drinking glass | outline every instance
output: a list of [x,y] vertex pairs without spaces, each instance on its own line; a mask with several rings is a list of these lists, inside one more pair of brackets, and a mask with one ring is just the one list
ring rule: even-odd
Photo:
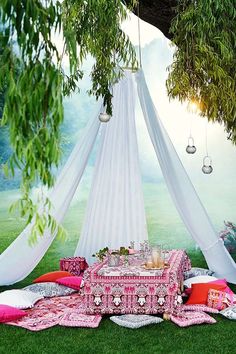
[[160,267],[159,266],[161,262],[161,245],[156,245],[152,247],[152,251],[151,252],[153,265],[156,267]]

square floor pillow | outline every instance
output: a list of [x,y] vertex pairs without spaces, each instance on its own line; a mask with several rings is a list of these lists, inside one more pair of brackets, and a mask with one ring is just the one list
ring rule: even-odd
[[210,288],[211,289],[212,289],[224,291],[226,289],[227,285],[214,284],[208,283],[199,283],[197,284],[193,284],[192,287],[192,291],[189,298],[186,303],[187,305],[194,304],[202,304],[207,305],[208,292]]
[[126,314],[128,315],[113,316],[109,319],[120,326],[126,327],[129,328],[134,329],[149,325],[150,324],[157,324],[163,322],[163,319],[159,317],[156,317],[148,315],[144,315]]
[[192,277],[204,275],[208,275],[210,276],[214,274],[214,272],[208,269],[200,268],[196,267],[192,267],[189,271],[185,271],[184,274],[184,279],[187,279]]
[[72,277],[64,277],[56,280],[56,283],[69,287],[76,290],[80,290],[83,278],[82,276],[74,276]]
[[234,306],[231,306],[221,311],[220,310],[220,314],[227,318],[232,320],[236,320],[236,305],[232,305]]
[[207,306],[214,308],[219,310],[219,311],[224,309],[232,305],[233,305],[233,301],[234,299],[232,294],[228,294],[227,292],[213,289],[209,289],[208,293]]
[[191,288],[192,283],[193,284],[200,283],[207,283],[212,281],[216,281],[217,279],[217,278],[212,276],[206,275],[198,275],[200,276],[196,276],[186,279],[183,284],[184,284],[185,287],[190,288]]
[[217,309],[207,306],[208,305],[198,304],[187,305],[183,304],[181,310],[184,311],[189,311],[202,312],[206,312],[214,314],[218,314],[220,312]]
[[33,283],[48,282],[54,282],[58,279],[65,277],[73,276],[72,274],[66,271],[56,271],[52,272],[46,273],[35,279],[34,279]]
[[41,282],[43,283],[38,283],[32,284],[24,288],[24,290],[25,290],[40,294],[41,295],[48,298],[53,297],[64,296],[69,295],[76,292],[77,291],[73,289],[66,286],[61,285],[54,282]]
[[15,289],[17,290],[8,290],[1,293],[0,294],[0,304],[2,304],[14,307],[19,309],[23,309],[32,308],[37,301],[44,298],[43,297],[43,296],[39,294],[30,291]]
[[17,320],[28,314],[26,312],[11,306],[5,305],[1,305],[0,303],[0,323],[4,323],[5,322]]
[[170,318],[172,322],[173,322],[180,327],[187,327],[193,325],[201,324],[205,323],[208,324],[212,324],[216,323],[216,320],[207,314],[203,312],[185,311],[186,312],[180,313],[177,315],[171,315]]
[[100,315],[89,315],[83,314],[79,311],[81,310],[73,309],[68,311],[63,315],[63,316],[59,322],[60,327],[61,326],[74,327],[78,327],[97,328],[102,318],[102,316]]

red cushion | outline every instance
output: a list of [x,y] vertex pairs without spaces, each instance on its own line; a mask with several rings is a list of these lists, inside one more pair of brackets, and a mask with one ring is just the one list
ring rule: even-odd
[[0,323],[2,323],[16,320],[21,318],[27,314],[26,312],[11,306],[5,305],[1,305],[0,303]]
[[[226,287],[225,292],[229,294],[232,294],[233,296],[234,292],[227,286],[227,282],[226,279],[216,279],[218,280],[211,281],[206,284],[212,284],[225,285]],[[184,293],[189,296],[191,294],[192,290],[191,286],[190,288],[185,289]]]
[[207,304],[208,293],[209,289],[212,289],[224,291],[226,289],[227,285],[225,283],[224,285],[208,283],[199,283],[197,284],[192,284],[192,291],[188,300],[186,303],[187,305],[194,304]]
[[53,271],[55,272],[50,272],[42,275],[34,280],[33,283],[48,282],[54,282],[58,279],[60,278],[73,276],[72,274],[66,271]]

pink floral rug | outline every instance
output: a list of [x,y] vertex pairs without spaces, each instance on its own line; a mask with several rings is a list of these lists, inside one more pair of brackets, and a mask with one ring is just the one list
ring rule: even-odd
[[27,310],[26,309],[27,315],[20,319],[15,321],[8,322],[7,324],[21,327],[33,331],[38,331],[52,327],[59,324],[60,320],[65,313],[72,309],[78,309],[83,314],[83,305],[82,298],[80,294],[76,293],[68,296],[48,298],[43,299],[39,301],[35,304],[34,308]]

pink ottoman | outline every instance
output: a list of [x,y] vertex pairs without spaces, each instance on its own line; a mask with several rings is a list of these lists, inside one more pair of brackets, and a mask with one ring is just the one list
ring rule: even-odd
[[65,271],[67,271],[74,275],[81,275],[79,274],[88,268],[88,265],[85,258],[83,257],[68,257],[60,260],[60,270]]

